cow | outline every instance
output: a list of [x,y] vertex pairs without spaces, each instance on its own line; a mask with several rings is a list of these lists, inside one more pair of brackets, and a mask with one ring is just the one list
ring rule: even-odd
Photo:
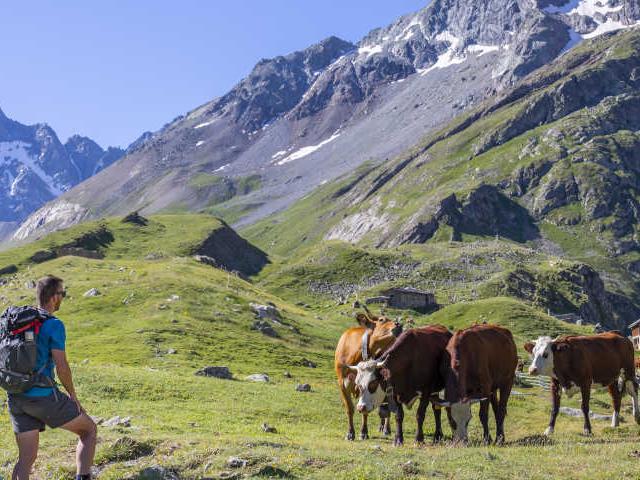
[[[440,362],[451,333],[443,326],[435,325],[408,330],[402,333],[380,360],[370,360],[349,368],[356,373],[356,388],[359,396],[357,406],[360,412],[371,412],[389,397],[395,405],[397,427],[394,443],[397,447],[405,443],[402,429],[404,416],[403,404],[410,408],[419,400],[417,412],[417,428],[416,441],[419,445],[424,442],[423,426],[426,410],[432,395],[444,388],[444,380],[440,374]],[[436,426],[434,443],[442,439],[441,416],[441,409],[432,403]]]
[[442,374],[445,378],[445,402],[440,402],[441,406],[450,407],[455,427],[454,441],[467,443],[468,439],[467,429],[471,416],[471,404],[480,402],[479,416],[483,429],[483,440],[485,444],[491,443],[488,421],[489,404],[491,404],[496,423],[496,443],[501,445],[505,441],[504,426],[508,401],[514,381],[518,361],[516,346],[510,331],[497,325],[484,324],[472,326],[456,332],[448,342],[442,364]]
[[[342,401],[345,407],[348,419],[349,429],[345,439],[350,440],[355,440],[355,432],[353,420],[354,408],[352,397],[356,397],[355,388],[355,374],[350,372],[349,366],[371,358],[384,352],[395,340],[402,331],[402,326],[398,323],[385,317],[376,317],[366,310],[366,314],[358,313],[356,318],[360,326],[351,328],[343,333],[336,348],[334,365]],[[369,438],[366,413],[363,417],[360,438],[363,440]],[[388,417],[382,418],[382,422],[385,426],[385,433],[389,434]]]
[[613,401],[614,412],[612,418],[612,427],[617,427],[619,423],[619,415],[622,397],[625,391],[631,396],[633,404],[633,413],[636,423],[640,424],[640,412],[638,408],[638,384],[635,378],[633,343],[617,332],[607,332],[594,335],[558,337],[554,340],[547,336],[539,337],[535,342],[527,342],[523,348],[532,355],[532,362],[529,368],[529,375],[545,375],[551,377],[551,387],[552,407],[549,425],[545,432],[546,436],[553,434],[560,405],[561,395],[563,391],[570,397],[579,390],[582,397],[581,407],[584,417],[584,433],[588,435],[592,434],[589,412],[590,390],[593,383],[597,383],[607,387]]

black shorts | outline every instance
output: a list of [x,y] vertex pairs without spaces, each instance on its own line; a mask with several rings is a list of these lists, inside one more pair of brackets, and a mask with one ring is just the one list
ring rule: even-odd
[[43,397],[29,397],[21,395],[8,395],[8,409],[13,429],[15,433],[22,433],[35,430],[44,431],[45,425],[51,428],[57,428],[77,418],[81,413],[76,404],[69,396],[59,391],[56,391],[49,396]]

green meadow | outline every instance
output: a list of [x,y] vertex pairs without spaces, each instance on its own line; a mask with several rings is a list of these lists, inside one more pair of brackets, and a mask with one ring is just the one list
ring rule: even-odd
[[[548,421],[549,393],[536,385],[519,384],[510,400],[506,428],[506,446],[483,446],[477,416],[472,420],[469,447],[454,447],[449,444],[414,446],[413,410],[405,416],[406,446],[393,448],[392,439],[377,433],[378,416],[370,418],[371,440],[346,442],[347,425],[333,370],[333,352],[341,332],[355,324],[351,302],[337,302],[330,296],[310,293],[305,286],[313,279],[333,280],[327,276],[339,263],[343,278],[359,278],[390,261],[388,257],[351,251],[349,247],[273,259],[271,265],[250,281],[196,261],[191,255],[193,247],[221,225],[210,216],[153,216],[148,226],[133,226],[114,219],[61,232],[29,245],[0,254],[0,267],[15,263],[19,272],[2,278],[8,282],[0,287],[0,306],[31,303],[35,293],[28,283],[49,272],[66,279],[68,295],[59,314],[67,326],[68,351],[81,401],[88,412],[96,418],[130,417],[130,426],[100,427],[96,470],[100,479],[136,479],[169,478],[192,479],[267,478],[372,479],[429,478],[475,479],[486,478],[637,478],[640,473],[640,428],[633,423],[628,399],[623,400],[623,424],[614,431],[607,421],[593,420],[594,436],[582,436],[582,419],[560,415],[553,439],[540,437]],[[591,330],[555,320],[534,305],[500,295],[450,304],[432,315],[411,314],[417,325],[439,323],[454,329],[486,321],[511,328],[524,359],[523,342],[538,335],[587,332]],[[73,479],[75,438],[63,431],[44,432],[34,479]],[[55,249],[101,226],[113,234],[112,241],[91,247],[103,257],[96,259],[65,255],[37,264],[30,259],[36,251]],[[252,329],[256,317],[249,304],[273,302],[281,313],[281,324],[273,325],[279,337],[272,338]],[[5,408],[0,415],[0,478],[9,478],[16,451]],[[195,376],[204,366],[227,366],[234,375],[233,381]],[[595,413],[610,414],[612,405],[605,391],[596,391],[590,405]],[[268,373],[270,383],[255,383],[245,378],[253,373]],[[563,399],[563,406],[579,407],[579,398]],[[426,252],[407,252],[426,265]],[[229,466],[231,456],[244,460],[242,468]],[[311,392],[295,391],[300,383],[311,384]],[[83,297],[91,287],[100,290],[97,297]],[[426,423],[428,435],[434,430],[430,411]],[[264,422],[277,430],[273,434],[262,431]],[[536,259],[538,269],[547,264],[547,259]],[[407,312],[391,311],[387,314],[407,316]],[[455,247],[448,254],[457,259]]]

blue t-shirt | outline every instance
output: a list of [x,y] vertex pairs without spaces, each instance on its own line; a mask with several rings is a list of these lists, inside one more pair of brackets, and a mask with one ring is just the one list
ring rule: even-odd
[[[54,317],[49,317],[43,324],[37,338],[37,350],[36,371],[40,371],[43,366],[42,374],[54,380],[55,379],[54,370],[54,363],[51,350],[65,350],[66,334],[64,325],[62,321]],[[32,397],[45,397],[53,394],[53,388],[49,387],[34,387],[21,395]]]

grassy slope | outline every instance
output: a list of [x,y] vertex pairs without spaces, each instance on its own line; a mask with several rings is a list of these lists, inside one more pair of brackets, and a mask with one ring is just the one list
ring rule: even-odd
[[[606,478],[601,466],[607,464],[607,478],[632,478],[638,461],[628,455],[636,446],[639,429],[627,423],[617,432],[610,431],[602,422],[595,422],[596,438],[580,437],[581,421],[561,417],[554,446],[538,444],[530,437],[543,429],[547,414],[547,394],[535,387],[512,399],[507,429],[509,445],[504,448],[473,446],[463,449],[407,446],[399,450],[375,433],[372,441],[349,443],[342,440],[346,427],[332,371],[332,350],[342,330],[352,325],[347,306],[337,307],[326,299],[306,298],[311,304],[307,309],[294,305],[295,294],[286,300],[266,292],[270,285],[262,278],[258,287],[175,253],[181,250],[166,240],[157,245],[148,244],[140,228],[131,231],[126,225],[103,261],[65,256],[39,265],[24,265],[18,275],[0,290],[5,303],[28,303],[34,293],[24,283],[50,271],[67,279],[69,296],[60,314],[67,324],[69,353],[81,397],[89,412],[100,417],[132,416],[132,428],[100,428],[99,457],[102,461],[100,479],[138,478],[136,473],[151,465],[160,465],[179,471],[182,478],[217,478],[227,469],[226,458],[235,455],[250,459],[253,464],[242,471],[249,476],[286,474],[298,478],[406,478],[402,464],[414,460],[420,475],[447,478],[540,478],[571,475]],[[499,298],[451,306],[430,317],[416,316],[417,323],[437,322],[459,328],[486,319],[512,327],[519,344],[534,334],[576,331],[573,327],[558,322],[521,303]],[[56,430],[42,435],[42,451],[35,470],[39,478],[71,478],[73,437]],[[283,339],[270,339],[250,330],[253,319],[248,303],[272,301],[283,311],[285,320],[299,328],[300,335],[278,326]],[[194,242],[212,226],[206,218],[153,218],[149,231],[165,226],[165,238],[180,239],[179,244]],[[154,453],[132,462],[113,461],[115,440],[125,435],[152,446]],[[0,475],[7,475],[15,451],[5,412],[0,431]],[[193,374],[199,367],[210,365],[228,365],[236,376],[234,382],[197,377]],[[265,372],[271,376],[272,384],[254,384],[243,379],[247,374]],[[314,391],[308,394],[295,392],[296,382],[311,382]],[[167,254],[163,259],[144,260],[145,253],[160,248]],[[277,428],[278,434],[263,433],[259,427],[264,421]],[[82,293],[95,286],[103,295],[84,299]],[[318,363],[318,369],[304,368],[299,363],[303,357]],[[474,419],[471,437],[479,439],[478,422]],[[15,259],[28,253],[25,246],[19,254],[4,254]],[[593,403],[593,410],[606,413],[604,405]],[[366,261],[351,270],[367,272]],[[408,439],[413,431],[413,422],[407,418]],[[167,302],[170,295],[180,295],[179,301]],[[337,258],[353,258],[345,250]],[[284,371],[292,372],[292,380],[283,376]],[[128,304],[121,301],[134,293]],[[288,290],[274,287],[277,294]]]

